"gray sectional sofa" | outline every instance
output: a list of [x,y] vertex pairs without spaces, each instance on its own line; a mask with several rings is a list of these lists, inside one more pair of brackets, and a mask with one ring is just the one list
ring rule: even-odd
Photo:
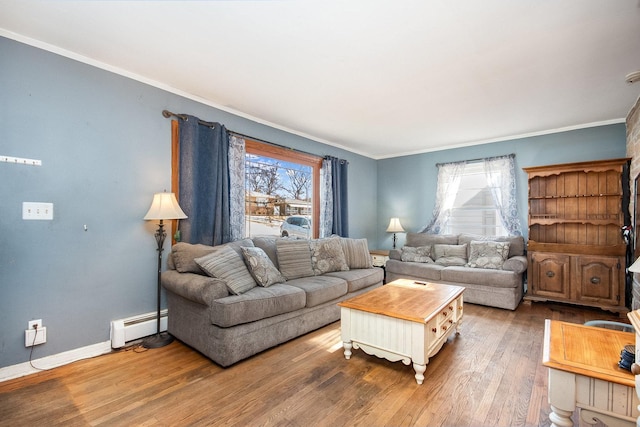
[[352,239],[336,237],[310,240],[268,237],[256,237],[218,246],[194,245],[180,242],[174,245],[168,259],[168,269],[161,274],[161,282],[167,293],[168,319],[168,332],[224,367],[228,366],[262,351],[338,320],[340,316],[339,302],[382,285],[384,276],[382,268],[372,267],[366,239]]
[[527,268],[524,239],[520,236],[479,236],[470,234],[450,235],[437,235],[425,233],[408,233],[405,246],[401,249],[391,250],[386,265],[387,281],[403,278],[440,283],[454,284],[465,287],[464,300],[466,302],[514,310],[522,300],[524,292],[524,275]]

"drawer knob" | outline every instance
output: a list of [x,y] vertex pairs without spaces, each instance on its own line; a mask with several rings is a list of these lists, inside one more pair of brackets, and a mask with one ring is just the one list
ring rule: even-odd
[[547,271],[546,274],[547,277],[552,278],[556,275],[555,274],[553,271]]
[[441,328],[445,331],[449,328],[445,325],[444,324]]
[[595,276],[591,278],[590,281],[592,284],[596,284],[596,285],[600,283],[600,281],[601,281],[599,277],[595,277]]
[[442,315],[446,317],[446,315],[447,317],[449,313],[445,311],[446,312],[442,312]]
[[435,333],[437,333],[437,329],[436,328],[432,328],[432,332]]

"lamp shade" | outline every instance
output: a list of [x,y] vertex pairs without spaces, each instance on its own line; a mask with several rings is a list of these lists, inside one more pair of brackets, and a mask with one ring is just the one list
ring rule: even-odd
[[152,204],[143,220],[182,219],[188,218],[187,216],[180,207],[177,201],[174,193],[163,192],[154,194]]
[[399,232],[403,232],[405,231],[400,223],[399,218],[390,218],[390,222],[388,227],[386,231],[395,233]]
[[634,261],[634,262],[628,269],[628,271],[635,273],[640,273],[640,258],[639,258]]

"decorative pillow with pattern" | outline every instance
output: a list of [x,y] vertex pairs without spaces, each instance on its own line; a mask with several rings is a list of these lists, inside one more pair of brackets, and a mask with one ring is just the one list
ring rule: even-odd
[[340,240],[342,247],[349,269],[361,269],[372,268],[372,258],[368,248],[368,243],[366,238],[359,239],[349,238],[340,238]]
[[239,255],[233,248],[226,246],[219,246],[214,248],[215,250],[209,254],[194,260],[208,275],[223,280],[226,284],[230,292],[236,295],[239,295],[255,287],[256,283],[246,266],[241,255]]
[[401,253],[401,260],[405,262],[435,263],[431,256],[431,245],[428,246],[413,247],[405,246],[403,247]]
[[241,249],[250,273],[253,277],[259,286],[266,287],[276,283],[282,283],[286,281],[285,277],[277,269],[269,257],[263,249],[256,247],[242,247]]
[[470,241],[470,251],[469,260],[467,266],[474,268],[497,269],[502,269],[503,265],[509,254],[510,242],[486,241]]
[[438,244],[433,245],[433,254],[435,257],[435,263],[439,265],[448,266],[463,266],[467,264],[467,244],[460,245]]
[[276,249],[280,271],[285,278],[289,280],[297,278],[314,276],[314,272],[311,259],[311,253],[308,240],[286,239],[276,239]]
[[321,275],[328,272],[341,271],[346,271],[350,269],[346,261],[345,255],[339,238],[322,238],[324,239],[310,240],[311,255],[313,270],[316,275]]

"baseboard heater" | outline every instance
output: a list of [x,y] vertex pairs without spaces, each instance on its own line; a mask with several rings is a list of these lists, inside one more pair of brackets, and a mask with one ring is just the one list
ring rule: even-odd
[[[110,332],[112,348],[119,348],[124,347],[126,343],[135,340],[157,333],[157,312],[153,312],[122,319],[111,321],[111,327]],[[168,311],[165,309],[161,311],[160,332],[167,330]]]

